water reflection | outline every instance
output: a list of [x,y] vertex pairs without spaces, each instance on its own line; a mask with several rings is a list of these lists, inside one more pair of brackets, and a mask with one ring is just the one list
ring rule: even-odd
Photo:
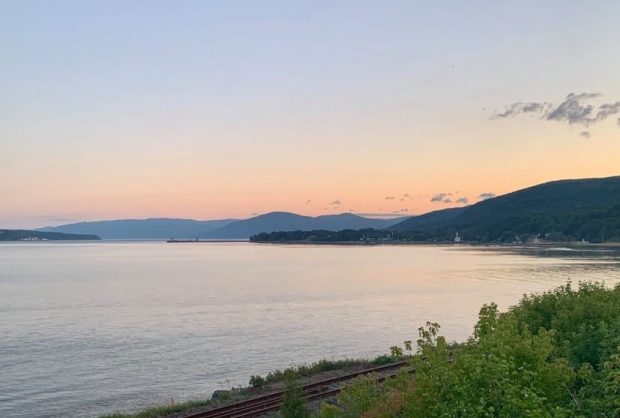
[[620,282],[618,251],[576,251],[554,248],[395,246],[351,247],[253,245],[244,243],[167,245],[162,243],[102,243],[78,244],[5,244],[0,246],[0,314],[0,416],[92,416],[116,410],[132,410],[171,399],[205,397],[228,380],[233,385],[247,384],[248,376],[318,359],[369,356],[383,353],[391,346],[414,338],[417,327],[429,320],[439,322],[448,340],[463,340],[470,335],[481,304],[495,301],[502,310],[517,302],[523,293],[543,291],[572,280],[602,280],[609,284]]

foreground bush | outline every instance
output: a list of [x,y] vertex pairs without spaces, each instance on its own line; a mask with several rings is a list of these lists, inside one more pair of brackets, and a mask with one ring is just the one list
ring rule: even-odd
[[555,290],[539,295],[525,296],[518,305],[501,314],[495,304],[482,306],[473,336],[465,343],[450,347],[439,333],[439,325],[430,323],[419,329],[418,352],[411,362],[417,371],[413,377],[403,374],[389,383],[380,385],[369,379],[361,380],[345,389],[339,397],[339,407],[323,406],[321,413],[322,418],[358,417],[372,418],[411,417],[620,417],[620,284],[611,290],[598,283],[582,283],[574,290],[570,283]]

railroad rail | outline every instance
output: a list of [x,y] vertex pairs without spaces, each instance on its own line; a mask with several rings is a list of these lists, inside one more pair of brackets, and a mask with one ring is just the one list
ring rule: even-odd
[[[285,391],[278,391],[245,400],[187,415],[185,418],[254,418],[259,417],[267,413],[276,411],[281,408]],[[312,401],[324,398],[336,396],[341,390],[337,385],[341,383],[355,378],[361,376],[373,373],[382,373],[392,371],[403,367],[409,364],[408,360],[395,363],[375,367],[344,375],[312,383],[302,386],[303,395],[305,401]],[[396,373],[392,373],[378,377],[377,381],[381,382],[396,375]]]

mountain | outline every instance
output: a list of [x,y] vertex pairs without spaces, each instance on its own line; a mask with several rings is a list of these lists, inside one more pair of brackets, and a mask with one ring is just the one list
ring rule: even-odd
[[232,219],[201,221],[186,219],[153,218],[149,219],[131,219],[83,222],[37,229],[37,231],[85,234],[95,234],[104,239],[155,239],[182,238],[204,238],[207,233],[236,220]]
[[347,229],[362,229],[369,228],[384,229],[401,221],[405,218],[390,219],[388,220],[367,218],[349,213],[345,213],[336,215],[325,215],[316,217],[304,216],[287,212],[272,212],[248,219],[233,222],[207,234],[208,238],[248,238],[253,235],[263,232],[303,230],[326,230],[337,231]]
[[109,220],[103,221],[83,222],[36,229],[42,232],[57,232],[79,234],[95,234],[104,239],[166,239],[170,238],[185,239],[201,238],[244,239],[261,232],[282,231],[302,229],[327,229],[332,230],[374,228],[386,228],[405,219],[401,218],[389,220],[367,218],[351,214],[327,215],[316,217],[304,216],[286,212],[273,212],[243,220],[227,219],[222,220],[200,221],[188,219],[169,219],[165,218]]
[[406,220],[391,227],[395,231],[406,232],[417,231],[436,236],[448,237],[458,231],[465,239],[480,241],[512,241],[519,235],[533,234],[561,239],[583,239],[595,241],[620,240],[620,176],[604,178],[554,181],[530,187],[480,202],[453,212],[439,211]]
[[435,211],[409,218],[399,223],[392,225],[387,229],[398,231],[404,231],[424,229],[428,226],[433,225],[446,223],[460,215],[469,207],[458,207],[456,208],[449,208]]
[[29,230],[14,230],[0,229],[0,241],[20,241],[59,240],[101,240],[97,235],[71,234],[68,234],[56,232],[45,232]]

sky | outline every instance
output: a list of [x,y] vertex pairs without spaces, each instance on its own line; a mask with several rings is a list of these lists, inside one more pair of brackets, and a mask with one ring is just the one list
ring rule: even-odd
[[170,217],[202,219],[241,218],[276,210],[312,215],[348,212],[389,216],[419,214],[438,209],[474,203],[484,198],[555,179],[620,175],[620,33],[618,1],[267,1],[112,1],[57,1],[0,0],[0,228],[27,228],[99,219]]

